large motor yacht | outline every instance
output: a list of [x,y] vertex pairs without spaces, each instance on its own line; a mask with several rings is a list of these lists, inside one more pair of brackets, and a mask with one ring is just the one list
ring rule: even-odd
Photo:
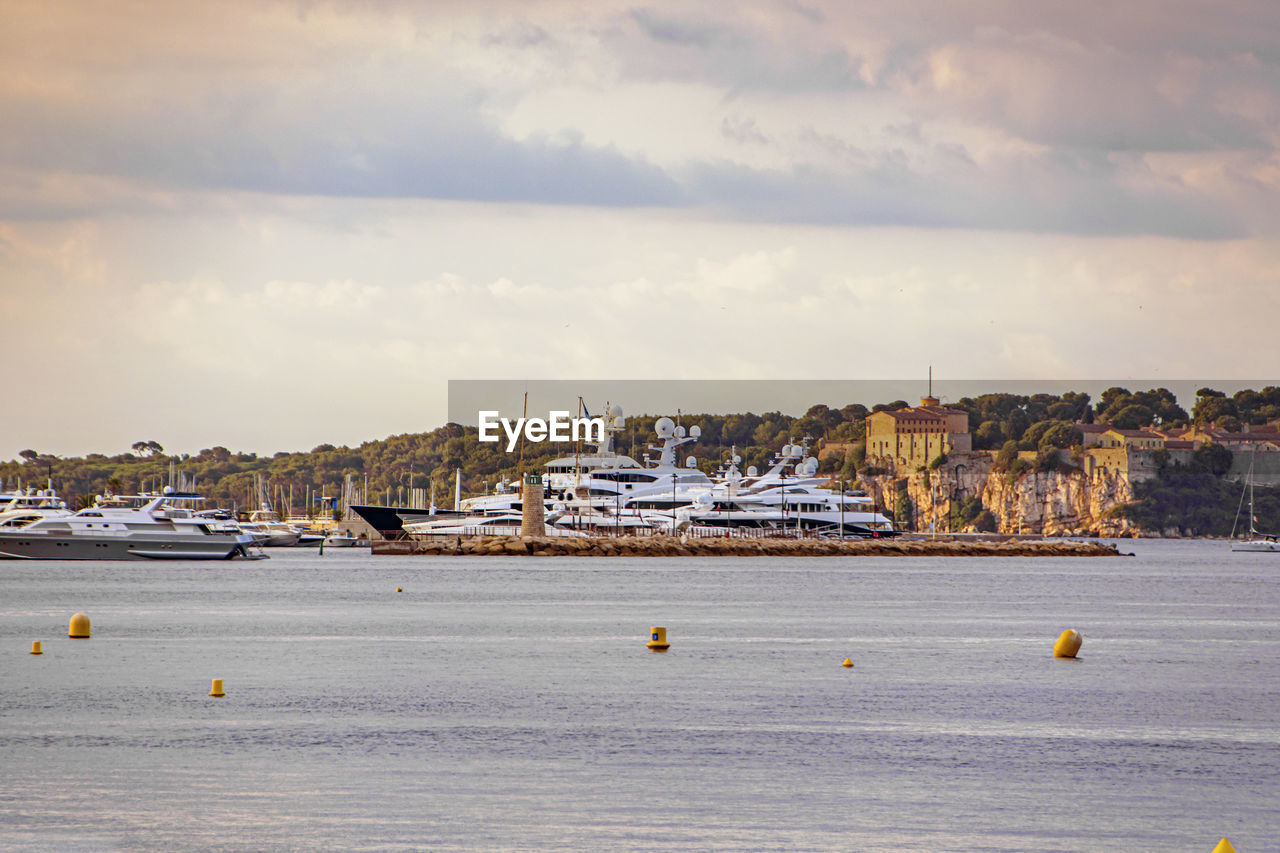
[[818,460],[806,456],[805,444],[785,445],[763,476],[750,467],[744,477],[737,469],[739,458],[735,455],[729,468],[712,489],[695,496],[691,503],[675,511],[676,529],[682,531],[705,529],[761,529],[781,532],[804,531],[829,535],[871,537],[895,536],[892,520],[877,511],[871,498],[862,491],[837,492],[829,488],[829,478],[817,476]]
[[196,517],[190,510],[169,504],[169,494],[110,497],[99,500],[95,506],[73,514],[45,516],[11,528],[0,528],[0,559],[113,560],[178,559],[221,559],[259,556],[250,551],[255,539],[247,534],[216,529],[209,520]]
[[[575,498],[595,472],[608,470],[624,476],[630,474],[647,478],[648,474],[641,473],[645,467],[630,456],[617,452],[616,437],[625,427],[625,417],[620,405],[606,405],[604,414],[605,428],[602,440],[588,443],[592,448],[584,452],[552,459],[544,465],[543,470],[547,508],[550,513],[556,502],[575,499],[567,497],[572,492]],[[407,532],[421,532],[420,528],[410,527],[436,521],[449,521],[462,527],[472,527],[482,517],[521,512],[521,496],[518,486],[502,481],[494,492],[458,501],[452,509],[438,508],[434,502],[428,507],[354,505],[349,508],[385,536],[391,538]]]
[[54,488],[44,489],[29,489],[0,492],[0,531],[17,529],[44,518],[67,516],[72,514],[65,501],[60,498]]

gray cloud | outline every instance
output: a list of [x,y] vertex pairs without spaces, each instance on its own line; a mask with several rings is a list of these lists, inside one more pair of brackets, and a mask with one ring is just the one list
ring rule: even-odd
[[[658,13],[649,9],[634,9],[629,14],[641,38],[637,41],[624,26],[612,34],[611,46],[627,75],[641,78],[703,81],[725,88],[729,94],[751,91],[803,92],[808,91],[851,91],[865,88],[858,71],[858,60],[836,41],[797,42],[773,32],[731,16],[724,16],[724,22],[709,23],[702,8],[696,17],[687,12]],[[803,13],[796,17],[812,19]]]
[[0,138],[0,158],[9,170],[67,171],[135,179],[149,184],[186,189],[241,190],[270,193],[372,197],[405,197],[616,206],[679,204],[682,190],[656,166],[608,147],[588,145],[575,133],[512,140],[478,117],[475,104],[425,96],[421,102],[363,102],[363,93],[318,104],[278,106],[279,99],[269,93],[228,100],[209,99],[189,105],[171,102],[145,107],[115,102],[104,113],[60,112],[35,105],[8,111],[23,129]]
[[706,48],[718,43],[738,41],[732,29],[727,27],[663,16],[646,9],[636,9],[631,12],[631,17],[643,32],[653,40],[681,46],[688,46]]
[[[842,164],[836,169],[799,161],[789,168],[765,169],[703,158],[665,169],[607,147],[591,146],[572,134],[512,141],[456,105],[405,116],[406,125],[395,137],[338,128],[338,113],[322,113],[299,127],[287,121],[249,134],[230,132],[230,116],[213,122],[214,129],[180,124],[159,134],[159,116],[133,114],[106,125],[48,118],[24,124],[33,133],[63,140],[58,146],[7,148],[6,166],[75,171],[133,179],[150,186],[344,197],[394,197],[626,207],[633,206],[702,207],[728,217],[756,221],[1047,231],[1093,234],[1151,234],[1208,239],[1241,235],[1243,226],[1229,210],[1187,187],[1156,183],[1154,189],[1125,189],[1124,173],[1143,170],[1140,161],[1116,162],[1105,154],[1077,149],[1051,149],[1041,154],[1009,157],[979,166],[962,144],[939,141],[921,157],[897,148],[870,151],[834,136],[807,131],[802,137]],[[58,215],[57,199],[32,201],[32,192],[16,195],[20,203],[0,206],[10,218],[39,218]],[[720,132],[741,144],[769,145],[754,119],[723,120]],[[63,216],[90,213],[93,202],[82,197],[64,203]],[[360,124],[359,113],[348,118],[348,127]],[[133,207],[146,202],[124,198]]]
[[831,225],[896,226],[1109,235],[1155,235],[1195,239],[1218,239],[1244,236],[1247,230],[1233,211],[1189,191],[1179,192],[1173,186],[1145,192],[1124,189],[1116,182],[1116,168],[1104,160],[1055,155],[1007,162],[997,169],[978,169],[961,148],[943,152],[951,159],[947,168],[933,173],[915,170],[902,152],[890,152],[868,160],[864,167],[846,174],[804,166],[767,172],[724,163],[701,163],[684,175],[690,198],[745,219]]
[[[631,11],[644,38],[632,44],[620,28],[616,48],[628,74],[646,78],[698,81],[723,87],[729,97],[745,91],[811,92],[858,92],[869,88],[896,98],[918,118],[971,121],[1037,143],[1118,151],[1197,151],[1271,146],[1280,118],[1280,16],[1270,2],[1238,2],[1208,5],[1190,0],[1169,3],[1087,4],[1065,11],[1040,4],[996,3],[943,5],[921,3],[813,4],[825,26],[788,30],[768,15],[742,15],[709,24],[705,7],[692,12]],[[964,77],[955,87],[939,86],[933,75],[942,56]],[[882,55],[868,58],[850,47],[855,44],[874,45]]]
[[[381,29],[397,4],[374,5],[377,26],[348,41],[337,25],[323,35],[338,42],[332,54],[303,27],[280,50],[301,65],[273,67],[275,47],[247,62],[203,44],[202,65],[164,53],[165,39],[148,45],[161,54],[134,67],[106,49],[70,72],[44,69],[55,85],[0,89],[6,124],[0,136],[0,213],[12,219],[88,215],[103,208],[164,206],[166,190],[243,190],[267,194],[449,199],[558,205],[697,207],[746,220],[1164,235],[1217,239],[1275,227],[1274,143],[1280,121],[1280,24],[1268,5],[1236,2],[1213,15],[1191,2],[1174,3],[1186,20],[1139,5],[1063,12],[1000,2],[968,7],[784,2],[732,14],[726,7],[689,8],[659,1],[640,8],[603,6],[581,20],[533,19],[527,9],[481,22],[464,38],[448,31],[430,42],[435,18],[418,7],[402,51],[380,52]],[[723,109],[706,109],[704,135],[724,143],[656,160],[619,138],[613,145],[575,130],[572,113],[521,139],[504,129],[503,116],[539,88],[618,91],[618,111],[626,109],[627,89],[618,82],[671,91],[718,89]],[[142,189],[57,194],[45,192],[39,174],[132,182]],[[1146,154],[1232,154],[1156,174]],[[820,132],[806,123],[821,110],[834,117]],[[647,120],[658,129],[671,117],[657,110]],[[864,128],[856,120],[866,108],[879,110]]]

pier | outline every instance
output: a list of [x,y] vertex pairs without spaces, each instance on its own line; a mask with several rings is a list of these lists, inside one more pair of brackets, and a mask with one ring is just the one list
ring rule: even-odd
[[809,538],[688,538],[665,536],[623,537],[549,537],[481,536],[461,539],[427,539],[373,540],[372,553],[376,555],[616,557],[803,557],[830,556],[929,556],[1014,557],[1085,556],[1112,557],[1121,555],[1114,545],[1105,542],[1062,539],[1006,539],[994,541],[895,538],[846,540]]

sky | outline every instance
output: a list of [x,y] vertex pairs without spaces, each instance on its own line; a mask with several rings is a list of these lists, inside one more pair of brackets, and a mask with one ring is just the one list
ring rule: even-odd
[[449,379],[876,379],[947,378],[1039,379],[1273,375],[1280,358],[1280,6],[1272,2],[815,2],[399,2],[0,2],[0,296],[7,374],[0,460],[26,449],[61,455],[123,452],[140,439],[183,453],[217,445],[261,453],[361,442],[444,424]]

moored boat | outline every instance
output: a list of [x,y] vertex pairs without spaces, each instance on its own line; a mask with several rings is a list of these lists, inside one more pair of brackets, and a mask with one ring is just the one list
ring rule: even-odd
[[[1246,480],[1246,490],[1248,498],[1248,514],[1249,524],[1246,538],[1242,540],[1236,540],[1234,526],[1232,533],[1231,551],[1236,552],[1280,553],[1280,538],[1273,534],[1266,534],[1256,530],[1257,518],[1255,514],[1253,473],[1254,469],[1253,459],[1251,458]],[[1237,508],[1237,523],[1240,508]],[[1244,493],[1241,494],[1243,503]]]
[[188,510],[167,504],[167,495],[142,495],[112,498],[73,514],[41,517],[22,525],[0,530],[0,559],[110,560],[183,559],[223,559],[260,556],[250,551],[255,541],[247,534],[214,528],[208,520],[197,517]]

